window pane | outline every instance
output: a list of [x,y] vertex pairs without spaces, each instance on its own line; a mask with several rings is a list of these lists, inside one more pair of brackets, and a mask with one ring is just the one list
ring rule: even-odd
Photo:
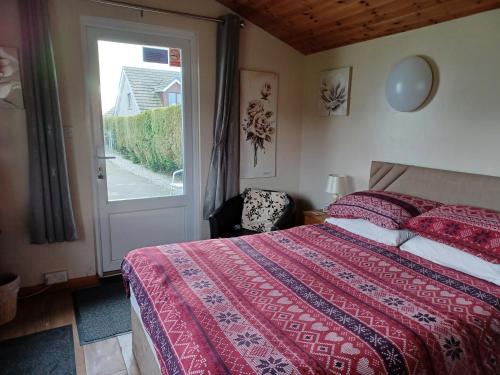
[[129,110],[133,109],[132,108],[132,100],[131,93],[128,93],[127,96],[127,103],[128,101],[127,105]]
[[106,160],[106,179],[109,201],[184,195],[182,110],[180,106],[172,105],[178,103],[178,93],[169,93],[165,98],[165,90],[176,81],[182,86],[182,67],[147,62],[144,54],[150,47],[140,45],[102,41],[98,41],[104,140],[106,156],[111,158]]
[[175,93],[168,93],[168,103],[169,105],[173,105],[177,104],[177,94]]

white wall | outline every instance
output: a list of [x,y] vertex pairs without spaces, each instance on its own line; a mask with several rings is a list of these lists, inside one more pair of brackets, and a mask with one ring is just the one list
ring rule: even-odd
[[[30,245],[28,231],[28,157],[24,111],[0,111],[0,195],[3,199],[0,214],[0,271],[16,272],[21,275],[23,286],[43,283],[42,273],[58,270],[68,270],[70,279],[95,274],[96,266],[92,204],[92,186],[95,176],[91,169],[90,126],[85,107],[85,97],[80,28],[80,16],[99,16],[158,25],[194,31],[198,39],[199,70],[200,152],[200,178],[202,188],[197,193],[203,198],[211,148],[215,83],[216,26],[212,23],[165,15],[145,13],[144,19],[140,17],[139,12],[96,4],[86,0],[50,0],[50,16],[59,84],[63,125],[72,128],[73,137],[66,140],[71,190],[80,239],[75,242],[50,245]],[[303,55],[248,22],[241,35],[241,67],[247,69],[258,69],[277,72],[280,80],[280,96],[278,106],[279,124],[278,128],[277,177],[264,180],[241,181],[242,186],[260,186],[280,189],[297,194],[299,182],[298,174],[300,137],[301,101],[300,95],[302,82]],[[134,3],[213,16],[229,13],[227,9],[213,0],[135,0]],[[17,7],[17,0],[0,0],[0,45],[20,46],[20,34]],[[203,236],[208,236],[208,225],[204,221]]]
[[[326,177],[329,173],[341,173],[353,176],[354,188],[363,189],[367,187],[371,160],[379,160],[491,175],[500,175],[500,9],[484,13],[416,30],[319,53],[307,56],[304,81],[304,103],[302,129],[300,192],[315,207],[321,207],[328,202],[329,196],[324,192]],[[425,56],[433,60],[439,70],[439,81],[437,91],[432,101],[419,111],[411,113],[399,113],[391,109],[385,99],[384,88],[385,82],[392,66],[404,57],[417,54]],[[319,77],[320,71],[352,65],[352,79],[350,116],[323,118],[318,116],[318,97]]]
[[[129,116],[138,114],[141,112],[139,107],[133,95],[128,79],[124,79],[124,80],[120,82],[120,86],[119,90],[118,99],[114,109],[114,113],[118,116]],[[129,108],[129,102],[128,95],[131,95],[131,104]]]

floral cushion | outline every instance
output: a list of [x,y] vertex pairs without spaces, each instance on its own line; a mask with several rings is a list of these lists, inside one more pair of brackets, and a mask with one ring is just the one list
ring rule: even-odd
[[286,193],[282,192],[274,192],[255,189],[247,189],[244,193],[244,200],[241,225],[243,229],[264,232],[271,231],[273,226],[282,215],[288,203],[288,199]]
[[401,229],[406,221],[441,205],[440,203],[399,193],[382,191],[361,191],[350,194],[339,199],[330,205],[327,209],[330,216],[338,218],[363,219],[381,227],[389,229]]
[[422,236],[445,244],[462,250],[496,264],[500,264],[500,212],[485,209],[461,205],[445,205],[410,220],[405,224],[406,228]]

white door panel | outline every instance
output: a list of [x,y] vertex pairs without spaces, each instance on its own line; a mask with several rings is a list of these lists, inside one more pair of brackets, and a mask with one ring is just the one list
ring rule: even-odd
[[136,212],[109,214],[109,225],[111,256],[111,262],[121,262],[122,258],[131,250],[144,246],[144,238],[147,238],[148,246],[160,245],[163,244],[181,242],[188,240],[186,229],[186,211],[185,207],[176,207],[167,209],[142,211]]

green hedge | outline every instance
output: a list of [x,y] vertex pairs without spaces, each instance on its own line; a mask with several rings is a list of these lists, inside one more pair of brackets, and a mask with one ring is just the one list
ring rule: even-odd
[[144,165],[157,172],[171,173],[176,170],[182,168],[182,118],[180,104],[146,111],[137,115],[131,116],[104,117],[104,128],[106,133],[116,141],[116,150],[126,158],[138,164]]

